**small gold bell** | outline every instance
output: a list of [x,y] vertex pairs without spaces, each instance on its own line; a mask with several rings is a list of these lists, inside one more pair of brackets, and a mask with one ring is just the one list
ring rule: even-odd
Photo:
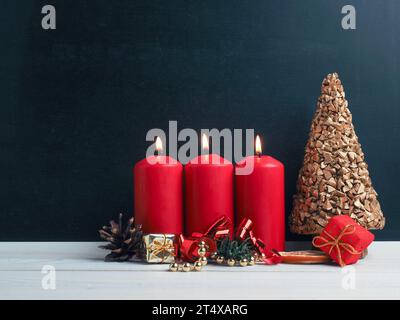
[[222,264],[224,261],[224,257],[220,256],[218,256],[216,257],[216,261],[218,264]]
[[184,263],[182,267],[182,270],[185,272],[189,272],[191,270],[191,266],[190,263]]
[[231,258],[227,260],[227,265],[230,266],[234,266],[235,264],[235,260]]
[[178,263],[172,263],[171,265],[170,263],[169,270],[173,272],[174,272],[178,271],[179,267]]
[[201,262],[200,261],[196,261],[194,264],[194,270],[196,271],[200,271],[202,270],[202,266],[203,266]]
[[240,260],[240,265],[243,267],[247,266],[248,262],[249,261],[245,258],[244,258]]

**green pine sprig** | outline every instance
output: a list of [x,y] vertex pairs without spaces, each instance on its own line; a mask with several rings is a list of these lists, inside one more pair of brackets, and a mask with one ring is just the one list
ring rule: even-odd
[[222,256],[226,259],[231,259],[240,260],[245,258],[249,260],[253,254],[253,246],[249,237],[243,241],[233,240],[229,239],[229,237],[226,237],[217,241],[217,255]]

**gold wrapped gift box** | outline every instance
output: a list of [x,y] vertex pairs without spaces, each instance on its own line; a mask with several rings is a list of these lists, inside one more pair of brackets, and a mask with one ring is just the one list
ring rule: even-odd
[[148,234],[143,236],[143,240],[145,245],[145,260],[149,263],[173,263],[175,260],[176,251],[175,244],[175,234]]

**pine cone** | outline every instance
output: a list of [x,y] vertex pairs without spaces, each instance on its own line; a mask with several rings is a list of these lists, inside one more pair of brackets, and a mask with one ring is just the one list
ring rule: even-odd
[[143,254],[144,245],[142,240],[143,232],[141,228],[141,225],[135,226],[133,217],[128,220],[127,226],[123,226],[123,214],[120,212],[118,223],[113,220],[110,221],[110,226],[104,226],[99,231],[100,237],[110,243],[98,247],[112,252],[105,257],[105,261],[116,261],[120,262],[129,260],[135,256],[139,257]]

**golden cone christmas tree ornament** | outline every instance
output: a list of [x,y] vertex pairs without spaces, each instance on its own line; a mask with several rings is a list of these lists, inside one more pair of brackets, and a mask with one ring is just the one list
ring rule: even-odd
[[321,95],[318,100],[317,109],[313,118],[302,167],[299,173],[297,184],[297,193],[294,197],[293,208],[290,219],[291,231],[300,234],[319,234],[332,216],[345,214],[351,217],[362,226],[368,229],[380,229],[384,228],[385,220],[380,205],[377,199],[377,194],[372,185],[367,165],[359,142],[352,123],[352,116],[349,110],[343,87],[337,73],[329,74],[322,82]]

